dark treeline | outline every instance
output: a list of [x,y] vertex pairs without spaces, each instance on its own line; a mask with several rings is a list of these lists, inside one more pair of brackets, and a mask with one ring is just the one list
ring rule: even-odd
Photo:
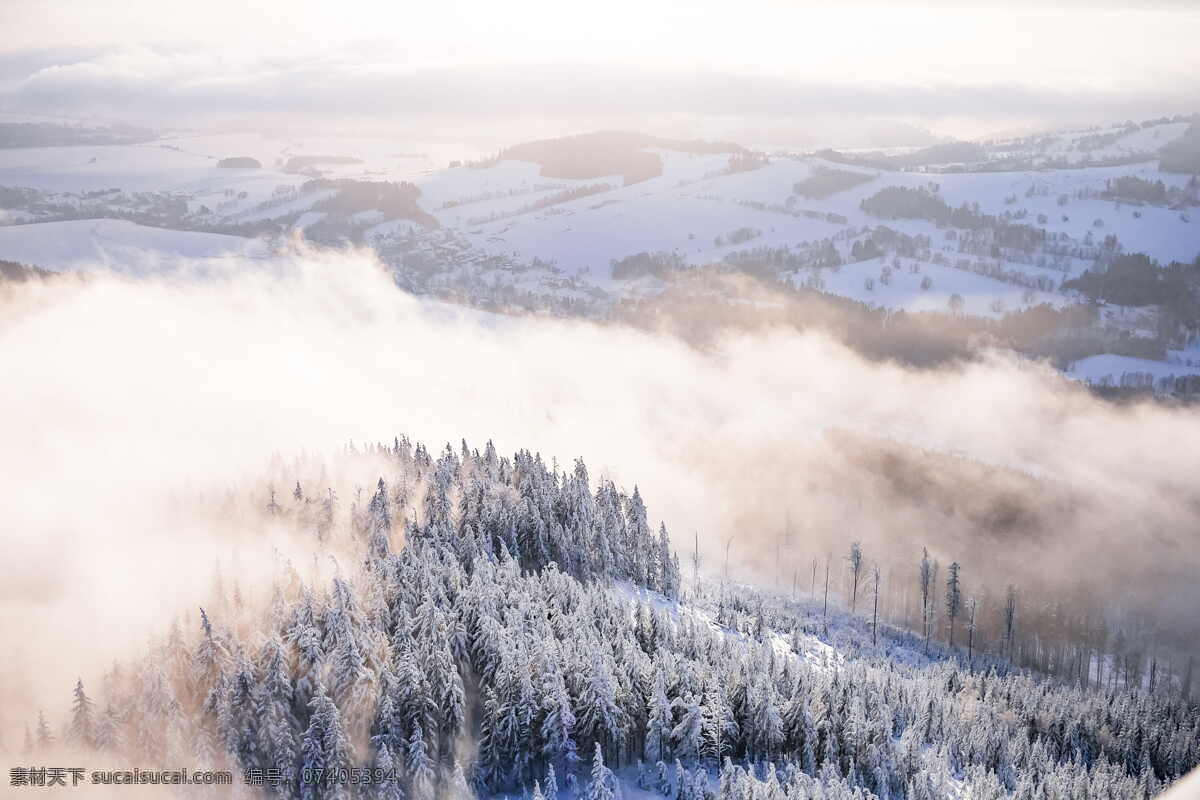
[[992,233],[992,254],[998,256],[1003,248],[1016,249],[1029,252],[1047,240],[1046,230],[1028,225],[1010,222],[996,216],[982,213],[977,204],[963,204],[956,208],[951,207],[935,192],[922,187],[913,188],[889,186],[861,202],[860,207],[866,212],[884,219],[925,219],[942,226],[968,230],[990,229]]
[[1168,193],[1167,188],[1162,180],[1152,181],[1130,175],[1108,180],[1106,184],[1105,196],[1111,199],[1128,200],[1154,204],[1165,204],[1168,200]]
[[43,279],[57,274],[37,267],[0,259],[0,281],[24,281],[32,279]]
[[1182,136],[1164,146],[1160,153],[1159,168],[1164,171],[1182,173],[1200,174],[1200,122],[1193,122]]
[[379,211],[385,219],[402,219],[416,221],[429,228],[438,228],[437,220],[419,207],[420,187],[408,182],[362,181],[347,179],[331,179],[319,178],[307,181],[301,188],[301,193],[331,189],[336,190],[336,194],[314,205],[314,210],[323,211],[341,216],[348,216],[365,211]]
[[632,279],[647,275],[665,279],[671,274],[687,267],[686,261],[677,253],[662,251],[657,251],[653,253],[642,252],[611,261],[612,277],[617,280]]
[[262,163],[258,160],[252,157],[242,156],[235,156],[220,159],[217,163],[217,168],[230,169],[262,169]]
[[573,187],[560,190],[539,198],[533,202],[520,207],[513,214],[522,214],[536,211],[608,191],[614,187],[605,183],[597,183]]
[[880,153],[847,154],[834,150],[822,150],[815,155],[830,161],[850,165],[889,170],[904,170],[953,163],[973,163],[986,161],[988,151],[981,145],[970,142],[947,142],[928,146],[907,154],[891,156]]
[[1115,254],[1103,268],[1094,268],[1063,284],[1063,288],[1077,290],[1091,299],[1127,306],[1157,306],[1161,309],[1158,321],[1160,337],[1166,342],[1187,341],[1200,332],[1200,254],[1190,263],[1173,262],[1166,266],[1161,266],[1143,253]]
[[816,169],[813,174],[802,180],[795,183],[792,190],[794,194],[814,199],[823,199],[839,192],[848,190],[873,180],[876,176],[853,171],[829,169]]
[[[348,242],[362,245],[367,229],[384,221],[410,220],[432,230],[439,227],[438,220],[418,206],[420,187],[408,182],[364,181],[349,179],[316,178],[306,181],[301,188],[301,193],[335,190],[332,195],[318,201],[313,205],[312,210],[324,212],[325,216],[304,228],[304,237],[310,241],[324,245],[341,246]],[[293,222],[300,217],[300,212],[294,212],[285,220]],[[354,216],[366,212],[376,212],[365,220]]]

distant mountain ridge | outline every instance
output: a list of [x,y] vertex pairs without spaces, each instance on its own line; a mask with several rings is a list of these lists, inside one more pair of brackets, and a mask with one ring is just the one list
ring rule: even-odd
[[653,148],[708,155],[724,153],[737,154],[748,152],[743,146],[728,142],[709,142],[701,140],[679,140],[626,131],[599,131],[552,139],[537,140],[516,145],[501,151],[497,159],[519,160],[540,164],[542,177],[566,179],[588,179],[620,174],[627,185],[662,175],[662,161],[656,154],[646,151]]
[[135,144],[149,141],[154,138],[154,132],[147,129],[124,125],[105,127],[91,127],[45,122],[18,122],[10,123],[0,122],[0,148],[44,147]]

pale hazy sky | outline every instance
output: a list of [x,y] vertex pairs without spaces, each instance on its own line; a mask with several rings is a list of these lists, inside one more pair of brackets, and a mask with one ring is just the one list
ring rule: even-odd
[[779,0],[675,4],[636,0],[611,0],[596,4],[527,0],[515,2],[406,2],[365,0],[211,0],[176,4],[162,0],[1,0],[0,15],[0,110],[118,116],[191,115],[207,119],[266,112],[381,117],[423,115],[691,115],[752,125],[754,119],[801,127],[809,116],[900,119],[951,132],[980,133],[1026,122],[1132,118],[1200,110],[1200,2],[955,2],[935,0],[914,4],[786,2]]

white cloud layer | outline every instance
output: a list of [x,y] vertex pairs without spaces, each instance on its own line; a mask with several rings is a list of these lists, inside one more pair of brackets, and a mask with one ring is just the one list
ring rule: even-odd
[[[580,322],[494,317],[407,297],[364,255],[298,253],[231,266],[229,274],[201,281],[104,277],[0,287],[0,359],[10,391],[0,393],[1,545],[11,567],[0,591],[0,637],[11,644],[13,670],[34,662],[46,687],[64,691],[86,661],[103,663],[203,597],[215,560],[238,556],[245,581],[273,570],[272,548],[296,549],[259,525],[211,517],[173,498],[237,488],[266,498],[263,471],[272,453],[327,452],[349,440],[377,442],[405,432],[436,450],[463,437],[479,448],[491,437],[503,453],[525,446],[564,466],[583,455],[595,475],[608,473],[627,488],[639,483],[655,519],[664,519],[681,544],[699,530],[712,565],[731,535],[736,570],[776,578],[775,545],[788,516],[797,535],[787,563],[799,567],[862,538],[871,557],[912,565],[924,543],[946,561],[960,559],[972,587],[1083,582],[1111,590],[1123,609],[1146,608],[1166,638],[1195,643],[1200,514],[1194,478],[1200,465],[1200,419],[1193,412],[1143,404],[1120,409],[1099,402],[1049,369],[1001,358],[955,369],[919,371],[865,360],[821,335],[786,332],[728,337],[707,354],[668,337]],[[22,683],[0,672],[6,692],[23,692]]]
[[529,1],[513,5],[452,2],[419,8],[358,0],[336,6],[312,2],[163,4],[139,0],[111,4],[16,0],[0,8],[0,27],[9,32],[0,46],[0,106],[27,111],[156,115],[194,119],[268,112],[402,119],[422,115],[640,115],[669,113],[800,120],[813,115],[882,116],[987,126],[1053,119],[1096,119],[1191,111],[1200,90],[1200,14],[1189,3],[1129,4],[953,4],[941,2],[899,5],[756,2],[733,9],[721,4],[613,3],[592,7]]

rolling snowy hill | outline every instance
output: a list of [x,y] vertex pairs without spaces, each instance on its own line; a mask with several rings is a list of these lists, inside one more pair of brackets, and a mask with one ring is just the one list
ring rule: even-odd
[[[612,133],[620,147],[576,154],[596,161],[583,170],[572,165],[571,139],[517,146],[504,152],[535,160],[487,159],[445,167],[426,152],[384,140],[238,134],[173,134],[138,144],[0,149],[0,224],[36,223],[0,229],[0,258],[52,269],[114,263],[114,254],[141,261],[262,250],[238,245],[228,236],[277,237],[298,233],[323,246],[372,246],[403,288],[489,308],[552,308],[558,313],[605,316],[624,303],[652,298],[669,288],[674,273],[700,266],[747,274],[791,290],[823,292],[889,311],[952,313],[993,320],[1041,306],[1065,310],[1084,303],[1098,309],[1088,356],[1105,354],[1166,361],[1166,350],[1191,348],[1200,336],[1200,321],[1191,308],[1142,306],[1131,315],[1120,300],[1085,293],[1076,282],[1087,272],[1102,274],[1115,259],[1140,254],[1159,266],[1194,264],[1200,253],[1200,187],[1192,175],[1159,171],[1156,152],[1189,132],[1191,121],[1179,118],[969,145],[937,145],[902,157],[839,152],[762,154]],[[253,158],[262,168],[222,169],[216,163],[231,156]],[[883,211],[897,197],[923,198],[921,207]],[[107,216],[182,233],[168,234],[101,220]],[[972,163],[935,162],[969,153]],[[641,166],[627,169],[631,152]]]
[[28,264],[46,265],[55,270],[93,270],[102,269],[131,274],[168,269],[181,263],[237,257],[262,258],[269,249],[264,241],[222,234],[172,230],[143,226],[125,220],[93,219],[8,226],[0,226],[0,252],[5,260]]

